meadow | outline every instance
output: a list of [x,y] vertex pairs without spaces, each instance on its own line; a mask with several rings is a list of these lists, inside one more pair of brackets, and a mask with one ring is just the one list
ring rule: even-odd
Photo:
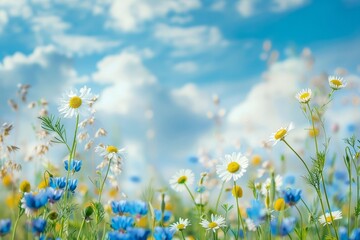
[[[107,132],[106,128],[92,129],[97,113],[92,109],[99,97],[87,86],[64,93],[56,112],[49,112],[47,100],[32,102],[26,107],[39,111],[38,118],[34,120],[33,132],[42,144],[36,146],[31,159],[42,158],[51,148],[60,148],[67,152],[66,156],[51,159],[40,165],[34,161],[22,166],[25,160],[16,158],[16,153],[22,151],[22,144],[14,144],[11,139],[16,124],[2,123],[0,139],[1,192],[2,204],[0,215],[0,239],[7,239],[154,239],[158,240],[179,239],[326,239],[360,240],[360,142],[356,136],[344,136],[344,149],[333,155],[330,147],[331,135],[336,129],[327,129],[324,117],[326,111],[336,99],[337,92],[348,90],[346,80],[336,76],[329,76],[323,96],[318,89],[299,89],[291,104],[297,104],[308,122],[307,139],[311,144],[306,151],[299,151],[287,137],[295,133],[293,123],[280,127],[276,125],[265,146],[270,151],[282,145],[291,158],[278,159],[283,167],[279,169],[255,152],[250,155],[239,152],[230,152],[214,159],[202,161],[204,171],[197,175],[192,169],[178,169],[162,188],[151,182],[142,189],[142,194],[133,199],[120,192],[122,183],[117,179],[122,173],[122,166],[132,159],[125,158],[126,146],[119,146],[117,142],[105,145]],[[301,176],[286,174],[292,160],[300,163],[305,174]],[[28,85],[18,85],[19,99],[25,100],[29,89]],[[84,158],[84,152],[94,155],[94,162]],[[34,174],[29,180],[23,176],[30,171]],[[250,189],[251,196],[244,196],[245,189]],[[8,102],[15,109],[19,107],[15,102]],[[93,134],[96,141],[89,139],[89,134]],[[295,187],[295,180],[300,187]]]

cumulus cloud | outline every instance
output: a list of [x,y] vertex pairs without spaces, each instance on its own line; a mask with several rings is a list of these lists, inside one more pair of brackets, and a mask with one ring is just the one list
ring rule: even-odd
[[174,89],[171,91],[171,95],[175,102],[179,105],[187,109],[191,109],[191,111],[195,113],[200,115],[205,116],[207,110],[211,108],[211,104],[212,102],[208,95],[200,90],[196,85],[192,83],[189,83],[177,89]]
[[253,86],[246,96],[245,100],[231,109],[230,110],[226,120],[227,127],[227,137],[233,142],[236,138],[243,137],[251,146],[259,146],[263,140],[267,140],[272,132],[276,131],[279,127],[286,126],[289,122],[294,121],[297,125],[297,119],[303,119],[298,105],[294,97],[295,93],[299,90],[298,87],[306,72],[306,63],[303,59],[297,58],[291,58],[284,61],[274,63],[264,75],[264,80]]
[[174,65],[174,70],[180,73],[184,73],[189,74],[196,72],[198,70],[198,66],[195,62],[191,61],[187,61],[185,62],[181,62]]
[[107,23],[107,26],[118,30],[128,32],[132,32],[139,31],[143,23],[147,22],[159,17],[164,17],[171,13],[184,13],[197,8],[201,7],[201,2],[198,0],[169,0],[165,1],[160,4],[157,0],[118,0],[111,2],[109,9],[109,19]]
[[5,11],[0,11],[0,33],[2,32],[8,21],[8,17]]
[[175,52],[174,50],[172,54],[177,56],[201,52],[208,50],[215,47],[223,47],[228,44],[217,27],[204,26],[186,27],[176,27],[163,24],[159,24],[155,29],[154,35],[158,40],[175,48]]
[[272,12],[276,13],[277,12],[283,12],[295,9],[305,5],[308,1],[309,0],[273,0],[269,1],[259,0],[239,0],[236,5],[236,7],[240,15],[244,17],[250,17],[256,15],[256,14]]
[[[6,56],[0,64],[0,71],[1,85],[3,89],[6,89],[14,86],[18,83],[27,83],[32,85],[34,90],[34,95],[44,97],[50,100],[54,100],[54,92],[58,92],[67,88],[77,83],[85,82],[88,78],[79,76],[73,65],[73,61],[60,53],[52,46],[36,47],[31,54],[27,55],[18,52],[10,56]],[[2,101],[6,100],[5,97],[7,91],[2,91]]]

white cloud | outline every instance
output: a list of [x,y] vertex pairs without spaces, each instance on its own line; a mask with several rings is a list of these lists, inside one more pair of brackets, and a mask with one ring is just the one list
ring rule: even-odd
[[30,17],[32,15],[32,11],[28,4],[27,0],[15,0],[17,1],[11,0],[1,0],[0,3],[0,9],[6,12],[8,16],[18,17],[25,18],[25,19]]
[[147,22],[159,17],[164,17],[171,13],[184,13],[197,8],[201,7],[201,2],[198,0],[171,0],[163,1],[160,5],[157,0],[119,0],[111,2],[109,9],[109,16],[110,18],[107,23],[107,26],[121,31],[130,32],[139,31],[139,30],[144,22]]
[[257,0],[239,0],[236,6],[236,7],[238,11],[241,15],[241,16],[245,17],[249,17],[255,14],[256,1],[257,2],[259,1]]
[[286,11],[300,7],[304,5],[309,1],[305,0],[273,0],[273,5],[271,10],[275,12],[281,12]]
[[276,13],[279,12],[283,12],[295,9],[305,5],[308,1],[309,0],[272,0],[268,1],[262,0],[239,0],[236,5],[236,7],[241,16],[245,17],[249,17],[253,16],[257,14],[272,12]]
[[[111,84],[111,87],[108,87],[103,90],[102,96],[97,104],[97,109],[110,113],[124,114],[135,108],[137,103],[141,105],[145,103],[138,99],[139,97],[138,92],[142,90],[144,87],[148,87],[156,83],[157,81],[156,77],[145,67],[142,61],[141,55],[131,51],[125,50],[119,54],[107,56],[100,61],[97,65],[97,71],[92,75],[93,81],[103,84]],[[116,104],[116,108],[114,108],[114,104]]]
[[42,16],[37,16],[33,18],[32,19],[32,27],[33,31],[37,33],[41,33],[43,32],[52,34],[61,33],[70,28],[70,24],[63,21],[59,16],[53,15],[46,15]]
[[175,71],[182,73],[190,74],[196,72],[198,70],[198,66],[195,62],[191,61],[185,61],[187,62],[182,62],[178,63],[173,67]]
[[183,24],[191,22],[193,18],[190,16],[175,16],[171,18],[170,21],[171,22],[177,24]]
[[211,9],[214,11],[220,11],[224,9],[226,5],[226,1],[224,0],[219,0],[215,1],[211,6]]
[[0,12],[0,33],[2,32],[8,21],[8,17],[6,13],[7,12],[1,11]]
[[22,53],[16,53],[10,56],[5,57],[0,64],[0,78],[2,79],[1,84],[3,89],[16,85],[18,83],[27,83],[33,86],[32,91],[37,96],[45,97],[50,100],[54,100],[54,92],[59,92],[77,83],[87,81],[86,77],[80,77],[74,68],[72,60],[58,52],[53,46],[47,46],[43,47],[37,47],[30,55],[25,55]]
[[172,54],[176,56],[190,54],[204,51],[216,47],[222,47],[227,45],[227,41],[223,37],[220,31],[217,27],[201,26],[190,27],[186,28],[182,27],[176,27],[170,26],[163,24],[159,24],[156,28],[154,33],[154,37],[165,43],[172,46],[176,49]]
[[[234,142],[239,136],[243,136],[247,142],[254,146],[259,146],[262,140],[268,140],[270,134],[282,126],[286,126],[290,121],[294,121],[297,126],[297,119],[303,119],[298,105],[294,97],[295,94],[298,90],[298,85],[303,78],[306,71],[306,61],[296,58],[292,58],[284,61],[273,64],[268,71],[264,74],[265,80],[255,85],[249,92],[243,102],[230,109],[227,120],[226,134],[230,141]],[[293,104],[289,103],[293,99]]]
[[67,54],[71,56],[72,55],[86,55],[94,53],[99,53],[112,48],[120,45],[120,41],[115,41],[103,40],[96,37],[80,35],[66,35],[60,34],[62,35],[55,35],[52,39],[53,43],[61,49]]
[[204,116],[206,115],[206,111],[211,108],[212,104],[211,98],[207,97],[209,96],[203,92],[200,91],[196,85],[192,83],[189,83],[177,89],[173,89],[171,92],[171,95],[174,101],[179,105],[186,109],[189,109],[193,112],[200,115]]

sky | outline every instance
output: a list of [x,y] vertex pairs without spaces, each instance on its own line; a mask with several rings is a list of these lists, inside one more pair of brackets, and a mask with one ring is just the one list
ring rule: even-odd
[[[8,99],[16,97],[16,87],[19,83],[30,84],[29,99],[37,100],[43,97],[48,100],[51,114],[58,114],[56,110],[59,99],[66,90],[87,85],[100,97],[96,105],[97,127],[104,127],[109,133],[104,144],[114,144],[125,147],[128,153],[124,174],[128,176],[139,176],[148,169],[159,169],[164,179],[172,175],[177,169],[191,166],[201,171],[200,165],[192,166],[188,158],[206,153],[216,158],[233,151],[258,152],[263,153],[262,144],[274,131],[292,121],[297,125],[294,141],[301,142],[307,124],[293,96],[303,87],[315,87],[319,80],[323,85],[329,74],[341,74],[350,84],[351,88],[347,92],[338,94],[339,99],[328,112],[328,125],[339,124],[341,130],[339,134],[340,139],[359,131],[360,35],[360,0],[346,0],[319,1],[311,0],[166,0],[88,0],[0,0],[0,122],[13,122],[20,135],[29,131],[28,110],[17,113],[12,112],[7,103]],[[221,125],[215,124],[216,116],[221,115]],[[215,106],[213,99],[219,96],[220,104]]]

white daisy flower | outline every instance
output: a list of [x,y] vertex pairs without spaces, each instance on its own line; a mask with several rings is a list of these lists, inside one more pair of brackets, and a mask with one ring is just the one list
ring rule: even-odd
[[334,90],[338,90],[342,88],[346,87],[347,84],[346,83],[343,79],[343,78],[336,76],[329,76],[328,80],[329,82],[330,87]]
[[309,89],[304,89],[300,91],[300,92],[295,95],[297,96],[295,96],[297,100],[301,103],[308,103],[310,100],[312,96],[312,92],[311,89],[307,88]]
[[227,181],[231,180],[232,177],[234,181],[235,181],[241,177],[242,177],[246,170],[249,164],[248,158],[244,156],[240,153],[235,153],[235,152],[231,154],[233,155],[225,155],[225,158],[223,159],[221,164],[216,166],[216,172],[223,181]]
[[111,159],[111,164],[110,168],[111,172],[117,175],[122,172],[121,171],[121,167],[122,161],[124,158],[125,148],[119,149],[116,147],[111,145],[107,145],[107,146],[101,144],[95,148],[95,152],[100,153],[98,154],[104,158],[104,160],[97,166],[97,170],[103,168],[109,164]]
[[[267,190],[270,189],[271,185],[271,178],[267,178],[261,186],[262,186],[261,188],[261,192],[265,197],[267,194]],[[276,191],[280,191],[283,184],[283,179],[280,175],[276,175],[275,180],[275,187]]]
[[106,145],[106,146],[101,144],[95,148],[95,152],[99,153],[100,156],[104,158],[109,160],[112,159],[114,160],[123,159],[124,157],[125,148],[118,149],[118,148],[112,145]]
[[203,219],[200,223],[200,225],[207,230],[212,230],[214,232],[221,227],[225,227],[226,226],[226,222],[224,217],[217,215],[212,214],[211,217],[211,222],[205,219]]
[[70,91],[61,99],[61,103],[58,109],[60,113],[61,114],[66,118],[71,118],[75,115],[78,114],[82,114],[86,113],[86,110],[89,110],[89,105],[91,105],[93,101],[94,96],[91,92],[91,89],[84,86],[85,87],[81,88],[79,92],[77,90],[73,91]]
[[192,185],[194,181],[194,174],[191,170],[187,169],[181,169],[171,178],[169,182],[171,186],[175,191],[180,192],[184,191],[186,188],[186,186]]
[[[342,218],[342,212],[339,210],[331,212],[331,215],[330,214],[330,213],[326,213],[325,216],[323,215],[318,218],[318,220],[324,227],[326,224],[330,224],[335,220],[343,219]],[[331,216],[332,215],[332,218]]]
[[175,232],[180,231],[181,231],[185,230],[187,226],[191,225],[189,220],[187,219],[185,219],[179,218],[179,221],[172,224],[171,224],[169,228]]
[[273,145],[273,146],[277,144],[280,140],[284,139],[291,130],[294,129],[293,123],[291,123],[286,127],[281,127],[281,128],[276,131],[278,132],[273,133],[269,140],[270,142],[274,142]]

